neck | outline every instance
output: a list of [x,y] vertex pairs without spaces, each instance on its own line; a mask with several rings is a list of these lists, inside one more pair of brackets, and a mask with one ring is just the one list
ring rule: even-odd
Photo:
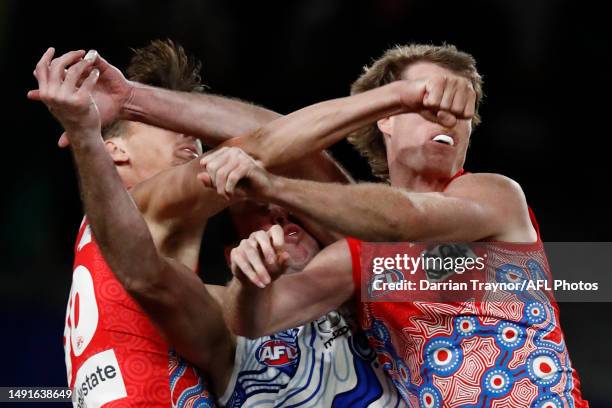
[[440,174],[418,172],[412,169],[404,167],[400,168],[396,166],[392,166],[389,168],[390,182],[393,187],[397,187],[416,192],[440,192],[444,190],[456,172],[449,174],[442,175]]

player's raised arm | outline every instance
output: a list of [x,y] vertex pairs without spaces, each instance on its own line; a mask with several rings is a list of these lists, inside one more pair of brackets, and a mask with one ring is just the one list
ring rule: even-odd
[[[117,278],[180,353],[210,376],[217,391],[221,391],[227,381],[230,369],[233,353],[230,335],[223,321],[219,304],[206,290],[203,283],[191,270],[179,263],[160,255],[155,246],[147,225],[124,186],[106,150],[100,133],[101,123],[99,113],[91,93],[99,77],[99,71],[94,68],[78,88],[79,79],[91,65],[91,61],[80,60],[82,53],[69,53],[52,61],[53,50],[49,50],[38,65],[36,73],[39,83],[41,99],[63,126],[70,140],[79,178],[82,197],[89,222],[105,259]],[[67,67],[65,79],[61,75]]]
[[[313,153],[325,149],[346,137],[352,132],[381,119],[404,112],[430,110],[442,125],[452,127],[457,119],[470,119],[474,113],[469,102],[476,96],[468,79],[456,78],[456,83],[445,77],[440,76],[411,81],[401,80],[358,94],[347,97],[330,100],[312,105],[275,120],[254,133],[229,142],[230,145],[240,147],[268,168],[285,165]],[[459,100],[464,99],[467,103],[456,106],[445,106],[437,96],[449,91],[453,94],[446,98]]]
[[[94,99],[99,108],[104,126],[117,120],[139,121],[147,124],[198,137],[206,144],[213,147],[236,137],[253,133],[281,115],[257,105],[231,98],[196,91],[202,90],[199,80],[199,65],[188,58],[182,48],[169,41],[153,41],[150,45],[140,50],[134,58],[154,58],[160,55],[173,55],[173,65],[167,71],[180,71],[182,76],[193,78],[183,84],[182,91],[165,89],[142,84],[138,81],[146,81],[147,73],[133,73],[137,81],[129,81],[125,77],[119,70],[94,51],[90,51],[87,57],[94,61],[94,65],[101,73],[93,93]],[[294,161],[290,167],[281,170],[282,174],[292,177],[307,178],[322,181],[345,182],[350,179],[333,158],[324,152],[318,151],[302,160]],[[39,89],[27,93],[31,99],[40,99]],[[59,142],[60,146],[67,146],[69,140],[63,135]],[[266,149],[263,145],[258,149]]]
[[289,254],[283,251],[283,229],[276,225],[269,230],[254,232],[249,238],[242,241],[238,247],[233,249],[231,255],[231,268],[234,276],[225,293],[224,313],[229,326],[237,334],[252,338],[260,337],[304,324],[314,320],[328,312],[336,309],[352,297],[353,292],[352,267],[349,249],[345,240],[341,240],[325,248],[310,261],[302,271],[291,271]]

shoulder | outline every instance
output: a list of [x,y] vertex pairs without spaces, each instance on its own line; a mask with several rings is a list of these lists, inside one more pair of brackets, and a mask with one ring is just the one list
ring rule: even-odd
[[470,199],[487,208],[494,217],[504,226],[502,235],[494,238],[503,241],[519,241],[530,242],[535,239],[536,235],[530,219],[527,201],[523,190],[519,183],[504,175],[492,173],[470,173],[453,180],[445,190],[445,194],[456,197]]
[[512,206],[520,205],[526,207],[526,200],[525,195],[519,183],[508,177],[500,174],[490,173],[469,173],[453,180],[447,187],[444,193],[448,195],[461,197],[465,196],[470,197],[477,197],[484,200],[490,200]]

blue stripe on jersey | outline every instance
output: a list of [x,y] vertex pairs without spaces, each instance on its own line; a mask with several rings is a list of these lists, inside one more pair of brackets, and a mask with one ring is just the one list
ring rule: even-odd
[[[315,354],[314,351],[311,355],[309,367],[308,379],[307,383],[303,386],[290,393],[286,398],[276,405],[276,407],[282,407],[285,402],[292,397],[304,390],[308,389],[312,378],[312,376],[316,365]],[[316,338],[316,332],[317,331],[313,330],[310,336],[309,345],[312,347]],[[312,397],[321,387],[320,381],[316,389],[312,395],[308,399],[309,401]],[[323,369],[323,365],[321,363],[320,370],[320,375]],[[310,322],[310,326],[314,328],[314,324]],[[321,375],[318,377],[321,378]]]
[[382,397],[383,390],[379,381],[371,367],[370,363],[362,359],[356,358],[354,364],[357,377],[357,385],[352,389],[338,395],[334,398],[332,408],[355,407],[366,407],[371,403]]

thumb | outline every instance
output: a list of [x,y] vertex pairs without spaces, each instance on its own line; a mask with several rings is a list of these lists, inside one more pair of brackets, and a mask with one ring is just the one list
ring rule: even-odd
[[40,92],[37,88],[36,90],[32,90],[28,91],[27,95],[28,99],[39,101],[41,100],[40,96]]
[[64,132],[61,136],[58,141],[58,147],[63,148],[67,147],[70,143],[66,133]]
[[437,119],[440,124],[446,127],[450,128],[454,127],[457,121],[457,118],[452,113],[445,111],[439,110],[437,113]]
[[103,72],[112,67],[112,65],[99,54],[96,52],[94,63],[94,66],[100,70],[100,72]]
[[199,179],[204,185],[205,186],[210,188],[214,187],[211,179],[209,174],[205,171],[204,171],[197,174],[197,179]]

